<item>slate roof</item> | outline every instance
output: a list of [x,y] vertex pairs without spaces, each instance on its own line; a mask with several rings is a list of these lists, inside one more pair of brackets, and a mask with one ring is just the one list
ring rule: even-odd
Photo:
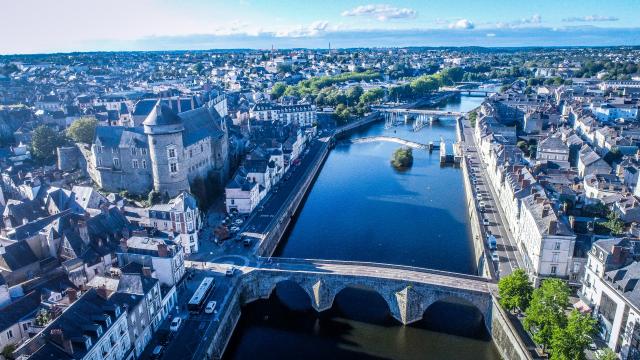
[[[105,323],[102,321],[107,315],[111,317],[112,322],[112,326],[116,319],[114,316],[115,309],[120,307],[115,302],[105,299],[99,295],[95,289],[90,289],[50,324],[36,337],[31,339],[25,346],[25,351],[32,352],[28,359],[52,359],[51,353],[57,354],[52,358],[59,359],[81,359],[86,355],[87,351],[83,346],[76,343],[76,341],[82,341],[86,336],[91,337],[92,349],[100,338],[96,336],[96,333],[90,330],[95,329],[99,323],[105,330]],[[52,331],[60,328],[65,339],[71,339],[74,343],[73,350],[73,354],[68,354],[62,351],[56,351],[55,349],[62,349],[62,344],[56,343],[56,339],[52,335]]]
[[209,136],[216,139],[221,138],[224,134],[220,127],[221,117],[214,108],[202,107],[200,108],[180,113],[179,116],[183,121],[184,126],[183,139],[183,144],[185,147],[195,143]]
[[639,284],[640,276],[640,262],[634,262],[629,265],[620,269],[610,271],[605,273],[605,278],[610,284],[613,287],[621,294],[632,304],[637,308],[640,307],[640,288]]
[[96,140],[99,140],[102,146],[115,148],[116,147],[147,147],[147,137],[144,133],[142,128],[138,127],[108,126],[98,126],[96,129]]
[[182,123],[181,119],[175,111],[165,104],[162,104],[158,101],[142,124],[148,126],[154,126],[173,125]]
[[151,291],[158,281],[158,280],[154,278],[148,277],[138,274],[122,274],[119,281],[118,286],[117,292],[132,294],[136,294],[143,295]]
[[14,271],[22,268],[39,261],[34,253],[26,242],[22,241],[5,246],[4,248],[5,254],[0,254],[0,269],[4,269],[8,271]]
[[40,291],[34,290],[24,296],[14,301],[0,310],[0,332],[4,331],[28,316],[33,314],[39,307],[41,303],[41,296]]

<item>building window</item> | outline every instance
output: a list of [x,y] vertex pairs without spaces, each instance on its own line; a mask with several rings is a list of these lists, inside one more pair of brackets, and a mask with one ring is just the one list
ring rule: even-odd
[[141,153],[144,155],[148,154],[147,153],[147,149],[145,148],[141,148]]
[[190,148],[189,153],[189,158],[192,158],[193,154],[193,152]]
[[102,160],[101,158],[97,158],[97,164],[98,166],[102,166]]
[[145,169],[147,168],[146,164],[146,160],[142,160],[141,165],[142,163],[142,168]]
[[12,330],[8,330],[6,334],[7,334],[7,339],[11,339],[13,338],[13,334]]
[[556,265],[552,265],[551,268],[551,272],[550,270],[551,275],[556,275],[557,273],[557,267]]
[[176,153],[175,148],[169,148],[168,151],[168,157],[170,158],[174,158],[176,157]]
[[138,167],[138,160],[134,159],[133,161],[132,159],[132,167],[135,169],[139,168]]
[[118,168],[120,166],[119,159],[117,158],[113,158],[113,163],[114,167]]
[[136,155],[136,148],[134,147],[131,148],[131,153],[132,155]]
[[176,164],[175,162],[170,164],[170,173],[173,174],[177,173],[177,162]]
[[560,242],[556,242],[555,245],[555,250],[560,250]]

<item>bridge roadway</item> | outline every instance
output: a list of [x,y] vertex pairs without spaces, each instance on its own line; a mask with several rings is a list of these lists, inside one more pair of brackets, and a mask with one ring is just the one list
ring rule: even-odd
[[403,324],[409,324],[420,320],[429,306],[440,300],[458,300],[476,307],[484,317],[485,325],[491,332],[492,308],[494,285],[491,280],[477,276],[415,267],[365,262],[277,258],[258,258],[256,262],[240,268],[243,272],[242,289],[243,303],[271,296],[277,284],[286,281],[295,283],[306,292],[310,299],[312,307],[317,311],[323,311],[332,307],[336,295],[345,288],[350,287],[369,289],[376,292],[386,301],[392,316]]
[[417,149],[428,149],[429,145],[407,140],[400,138],[396,137],[382,136],[372,136],[370,137],[366,137],[358,138],[350,140],[351,143],[363,143],[383,141],[396,143]]

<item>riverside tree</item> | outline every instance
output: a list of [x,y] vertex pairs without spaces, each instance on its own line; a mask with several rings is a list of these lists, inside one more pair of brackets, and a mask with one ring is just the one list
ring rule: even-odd
[[551,340],[551,347],[550,352],[551,356],[550,360],[584,360],[586,357],[584,351],[592,340],[592,336],[596,333],[596,327],[597,321],[589,315],[582,314],[574,309],[568,317],[567,322],[565,327],[557,327],[553,330],[553,334]]
[[569,289],[565,282],[559,279],[547,279],[542,281],[541,286],[533,291],[531,300],[529,306],[525,312],[524,326],[528,331],[532,333],[534,342],[543,345],[543,352],[550,345],[554,330],[559,327],[564,327],[567,320],[564,310],[569,306]]
[[514,272],[507,276],[501,278],[498,284],[500,303],[505,309],[512,312],[516,310],[522,312],[526,310],[529,305],[532,296],[533,288],[524,269],[516,269]]

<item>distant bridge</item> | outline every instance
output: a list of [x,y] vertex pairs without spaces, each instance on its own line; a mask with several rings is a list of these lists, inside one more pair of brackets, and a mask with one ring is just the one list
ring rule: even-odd
[[286,281],[295,283],[307,293],[315,310],[324,311],[332,307],[336,295],[345,288],[350,287],[369,289],[381,295],[388,304],[391,315],[403,324],[409,324],[420,320],[429,306],[440,300],[460,300],[477,308],[483,316],[486,327],[491,333],[491,326],[494,284],[490,280],[477,276],[406,266],[365,262],[276,258],[262,259],[256,267],[244,267],[242,297],[244,303],[271,296],[277,284]]
[[403,139],[402,138],[385,136],[372,136],[370,137],[366,137],[358,138],[350,140],[351,143],[357,143],[380,142],[391,142],[396,143],[416,149],[428,149],[429,145]]
[[462,117],[468,114],[465,112],[450,111],[440,110],[419,109],[401,108],[378,108],[377,111],[384,113],[390,113],[396,115],[424,115],[440,117]]

